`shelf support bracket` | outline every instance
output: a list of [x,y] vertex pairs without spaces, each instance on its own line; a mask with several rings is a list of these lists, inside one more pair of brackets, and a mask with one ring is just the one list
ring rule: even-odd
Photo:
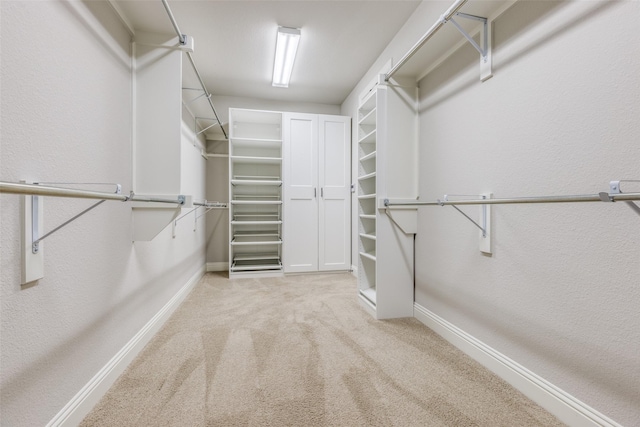
[[450,21],[458,30],[480,54],[480,64],[481,74],[480,78],[483,82],[492,76],[491,34],[491,22],[486,18],[459,12],[454,15],[455,16],[466,19],[476,20],[482,22],[483,26],[480,36],[481,47],[465,29],[452,17],[446,22]]
[[[481,224],[479,224],[454,204],[450,205],[477,227],[480,231],[479,246],[480,251],[488,255],[492,254],[491,247],[491,204],[484,204],[480,205]],[[449,200],[450,195],[444,195],[444,201],[438,200],[438,204],[445,206],[444,202],[454,203],[456,202]],[[479,196],[483,200],[492,198],[492,193],[480,194]],[[475,197],[474,195],[469,197]]]
[[[186,213],[177,218],[172,221],[172,238],[176,238],[176,229],[178,221],[179,221],[188,215],[200,208],[202,206],[195,206]],[[195,225],[194,226],[194,230],[192,231],[196,231]],[[194,214],[195,217],[198,214]]]
[[[38,237],[39,230],[36,228],[34,228],[32,234],[34,239],[32,245],[32,253],[36,254],[39,250],[39,243],[51,235],[90,211],[106,201],[107,200],[101,200],[93,205],[79,213],[47,233],[42,236],[43,237]],[[32,218],[37,218],[38,214],[37,210],[38,208],[38,204],[35,200],[32,204],[32,208],[34,211],[32,214]],[[36,226],[37,221],[32,220],[32,225]],[[32,196],[30,197],[37,198],[41,196]]]
[[199,131],[198,132],[196,128],[196,135],[199,135],[211,128],[217,125],[219,125],[219,123],[216,118],[199,117],[195,117],[196,123],[196,125],[198,120],[204,120],[211,121],[215,122],[213,123],[208,126],[207,126]]
[[202,92],[202,93],[194,98],[191,99],[186,101],[185,102],[186,105],[189,105],[201,98],[207,96],[207,94],[202,90],[197,89],[183,88],[183,90],[197,90]]
[[[31,208],[32,212],[32,253],[35,254],[39,252],[39,243],[48,237],[61,229],[98,206],[107,200],[101,200],[79,213],[42,236],[39,236],[40,232],[37,219],[41,215],[38,211],[40,204],[38,198],[42,196],[31,196],[32,198]],[[121,194],[121,185],[116,183],[116,189],[115,194]]]
[[[465,213],[455,205],[450,205],[471,222],[478,228],[479,228],[482,233],[482,237],[486,237],[486,228],[480,225]],[[487,206],[485,205],[481,205],[482,207]],[[484,216],[483,214],[483,218],[484,220]]]
[[[59,225],[47,233],[40,235],[43,231],[44,203],[44,196],[34,195],[22,195],[22,210],[23,216],[21,228],[22,228],[22,273],[21,284],[24,285],[34,282],[44,277],[44,254],[42,242],[48,237],[106,201],[107,200],[101,200]],[[121,194],[121,185],[116,183],[116,189],[115,194]],[[44,184],[41,182],[34,184]]]

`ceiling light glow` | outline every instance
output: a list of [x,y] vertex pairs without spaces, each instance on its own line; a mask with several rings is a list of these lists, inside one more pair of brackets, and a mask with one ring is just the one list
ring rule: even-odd
[[282,27],[278,27],[276,45],[276,49],[272,85],[276,87],[288,87],[291,76],[297,50],[300,39],[300,29]]

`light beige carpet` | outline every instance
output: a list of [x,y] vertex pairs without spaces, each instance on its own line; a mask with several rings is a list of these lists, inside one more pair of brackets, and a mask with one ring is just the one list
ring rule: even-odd
[[265,279],[228,279],[222,274],[207,274],[157,335],[133,362],[83,422],[82,426],[546,426],[561,425],[555,418],[414,319],[375,321],[357,304],[355,279],[349,274],[304,275]]

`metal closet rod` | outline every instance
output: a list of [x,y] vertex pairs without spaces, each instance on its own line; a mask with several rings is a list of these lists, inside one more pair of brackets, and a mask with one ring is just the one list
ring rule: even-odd
[[22,183],[16,183],[0,181],[0,193],[4,193],[28,195],[35,195],[57,197],[92,199],[106,200],[144,202],[165,203],[182,205],[185,203],[184,196],[181,196],[177,199],[168,199],[137,196],[132,192],[128,195],[100,192],[87,190],[73,189]]
[[[209,104],[212,110],[216,120],[217,120],[224,135],[225,139],[229,139],[228,138],[227,134],[221,122],[211,99],[212,95],[207,89],[205,84],[197,68],[193,58],[191,52],[185,52],[188,58],[203,90],[205,94]],[[184,35],[180,30],[173,14],[168,4],[167,0],[162,0],[162,2],[181,44],[186,44],[186,39]]]
[[206,210],[204,214],[197,216],[197,214],[194,215],[196,220],[210,211],[216,209],[222,209],[228,207],[227,203],[223,202],[210,202],[206,200],[202,202],[193,201],[192,203],[195,207],[190,210],[186,213],[177,218],[173,221],[174,225],[187,216],[198,209],[202,207]]
[[439,20],[435,22],[423,36],[416,43],[385,76],[385,81],[389,81],[392,76],[428,41],[442,26],[451,19],[453,15],[457,13],[468,0],[458,0],[450,6],[444,14],[440,16]]
[[395,202],[388,199],[384,199],[384,206],[390,207],[395,206],[419,206],[474,205],[501,204],[529,204],[552,203],[596,202],[636,201],[640,199],[640,193],[610,193],[602,192],[598,194],[585,195],[550,196],[536,197],[506,198],[483,199],[465,200],[438,200],[434,202],[409,201]]
[[206,200],[203,202],[197,202],[195,201],[191,203],[195,206],[210,208],[225,208],[229,205],[225,202],[214,202],[206,201]]

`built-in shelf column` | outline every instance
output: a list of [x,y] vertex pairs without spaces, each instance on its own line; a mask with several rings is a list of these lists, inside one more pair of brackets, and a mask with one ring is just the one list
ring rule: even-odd
[[357,114],[358,124],[358,204],[359,226],[359,290],[361,297],[366,298],[375,308],[376,300],[376,215],[376,202],[377,138],[376,92],[372,90],[361,103]]
[[399,227],[393,218],[379,202],[382,198],[399,197],[414,200],[417,196],[417,91],[414,84],[385,83],[382,77],[367,94],[363,95],[357,112],[358,126],[358,198],[359,239],[358,289],[360,304],[378,319],[413,316],[413,246],[414,234]]
[[229,180],[230,219],[229,266],[230,277],[282,275],[282,113],[256,110],[230,109]]

